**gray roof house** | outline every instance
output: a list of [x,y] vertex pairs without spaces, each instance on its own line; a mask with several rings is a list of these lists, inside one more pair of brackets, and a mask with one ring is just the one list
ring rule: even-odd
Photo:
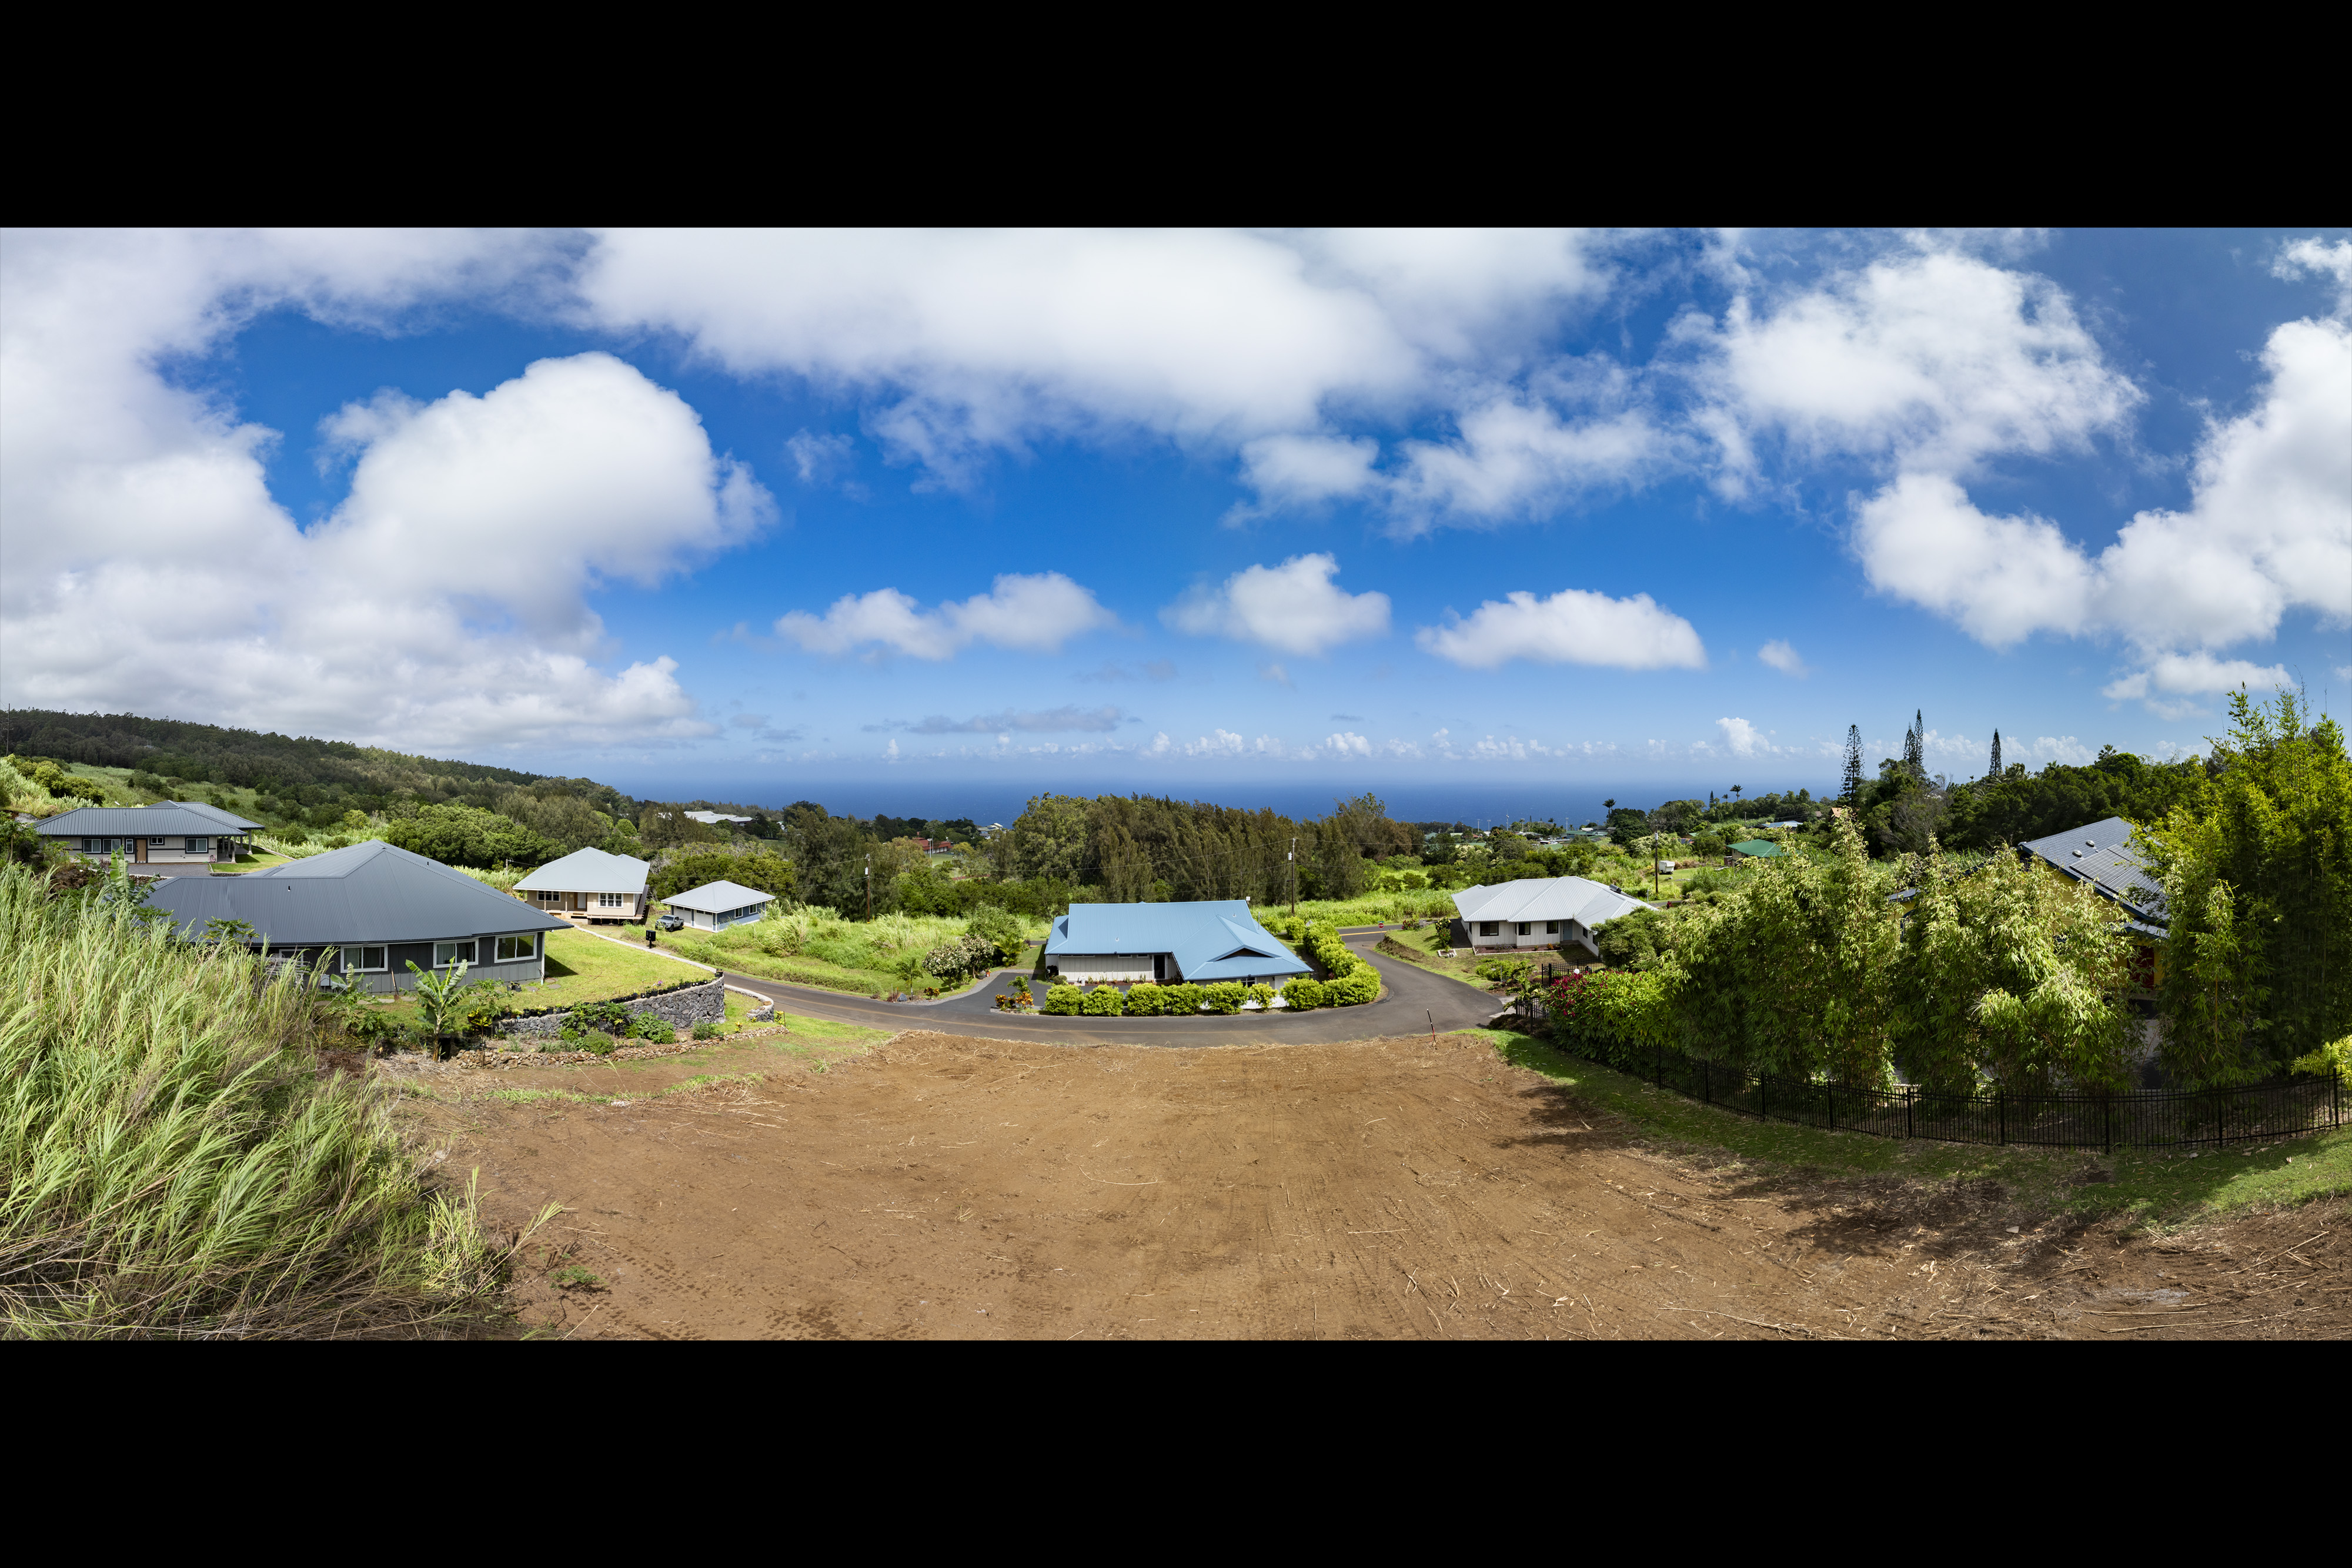
[[774,895],[724,880],[701,885],[662,901],[666,907],[680,915],[686,924],[698,928],[714,930],[761,919],[767,904],[775,902]]
[[156,883],[150,902],[171,915],[184,938],[201,939],[211,921],[242,921],[271,952],[295,952],[308,963],[330,950],[329,969],[362,989],[385,992],[415,988],[405,965],[443,972],[464,961],[468,979],[537,980],[545,978],[545,933],[569,925],[435,861],[373,840],[347,848],[233,877],[177,877]]
[[1453,894],[1461,929],[1455,939],[1478,949],[1564,947],[1574,942],[1598,956],[1595,933],[1611,919],[1651,906],[1587,878],[1570,876],[1553,879],[1520,879],[1501,884],[1475,886]]
[[36,833],[83,857],[102,860],[121,852],[131,867],[163,876],[207,875],[212,862],[234,860],[261,825],[202,802],[164,802],[142,807],[87,807],[35,822]]
[[1231,900],[1144,904],[1076,904],[1052,925],[1044,950],[1047,971],[1070,983],[1104,982],[1207,983],[1230,980],[1275,984],[1312,973],[1312,967],[1257,923],[1247,902]]
[[2161,939],[2167,933],[2168,917],[2165,896],[2138,854],[2129,846],[2134,826],[2120,817],[2111,817],[2088,825],[2017,845],[2020,854],[2040,860],[2045,866],[2071,879],[2089,883],[2098,895],[2116,904],[2125,914],[2127,927],[2144,937]]
[[538,868],[515,884],[514,893],[543,912],[590,924],[599,920],[642,921],[647,911],[646,889],[649,862],[634,857],[609,853],[594,848],[584,848]]

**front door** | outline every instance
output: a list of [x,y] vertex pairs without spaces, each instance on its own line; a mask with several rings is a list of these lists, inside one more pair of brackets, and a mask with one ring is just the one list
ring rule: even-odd
[[1166,954],[1155,954],[1153,959],[1153,973],[1155,982],[1164,982],[1166,976]]

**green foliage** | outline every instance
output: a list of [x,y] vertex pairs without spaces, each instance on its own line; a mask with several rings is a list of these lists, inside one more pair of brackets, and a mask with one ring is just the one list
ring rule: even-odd
[[1253,983],[1246,988],[1249,998],[1257,1002],[1262,1009],[1271,1004],[1276,994],[1274,987],[1265,983]]
[[1088,1016],[1118,1016],[1125,1011],[1124,999],[1118,988],[1109,985],[1099,985],[1085,993],[1081,1011]]
[[1281,988],[1281,995],[1289,1008],[1298,1011],[1328,1005],[1326,988],[1320,981],[1302,977],[1288,981]]
[[[2084,884],[2064,883],[2011,856],[1999,856],[1964,873],[1939,855],[1919,863],[1892,979],[1892,1057],[1916,1084],[1942,1091],[1969,1092],[1987,1081],[2012,1089],[2126,1088],[2129,1018],[2125,997],[2131,946],[2110,906]],[[1841,1080],[1857,1081],[1850,1065]]]
[[[1891,869],[1873,866],[1852,821],[1841,819],[1832,829],[1832,852],[1815,860],[1791,856],[1760,862],[1743,891],[1719,904],[1682,911],[1683,919],[1666,926],[1667,949],[1644,974],[1672,975],[1683,1037],[1696,1054],[1727,1058],[1752,1070],[1803,1079],[1825,1072],[1844,1082],[1877,1082],[1887,1073],[1894,1024],[1893,971],[1898,956],[1898,923],[1886,900],[1896,880]],[[1608,935],[1621,921],[1603,925],[1601,946],[1609,952]]]
[[1240,982],[1224,981],[1210,983],[1204,988],[1204,1001],[1211,1011],[1222,1015],[1231,1015],[1239,1012],[1242,1002],[1247,999],[1248,992],[1246,986]]
[[2314,717],[2292,692],[2261,706],[2242,691],[2231,696],[2231,734],[2214,743],[2214,776],[2146,835],[2152,871],[2163,887],[2169,913],[2160,988],[2166,1067],[2177,1079],[2195,1085],[2221,1085],[2257,1079],[2352,1031],[2352,773],[2341,728],[2333,719]]
[[1083,1009],[1084,994],[1076,985],[1058,983],[1049,988],[1040,1011],[1046,1014],[1066,1015],[1077,1015]]
[[1377,999],[1380,984],[1377,970],[1341,942],[1335,926],[1318,925],[1307,928],[1304,944],[1311,958],[1325,971],[1324,1005],[1360,1005]]
[[478,1319],[499,1290],[500,1256],[486,1245],[470,1192],[426,1192],[382,1095],[352,1073],[321,1071],[320,1053],[346,1044],[295,976],[263,984],[260,966],[237,949],[188,945],[100,901],[55,900],[27,867],[0,867],[0,1333],[14,1338],[324,1338],[429,1333],[460,1314]]
[[1604,922],[1594,931],[1594,942],[1602,961],[1615,967],[1646,970],[1658,965],[1671,950],[1674,939],[1673,923],[1665,913],[1646,907],[1628,912]]
[[2294,1073],[2323,1077],[2332,1071],[2347,1088],[2352,1088],[2352,1035],[2318,1048],[2291,1063]]
[[707,1019],[694,1023],[690,1036],[696,1041],[707,1041],[719,1038],[720,1031],[716,1024]]
[[2115,815],[2148,826],[2164,821],[2174,810],[2192,808],[2204,791],[2207,769],[2199,760],[2157,764],[2108,747],[2089,766],[2052,763],[2034,775],[2022,764],[2011,764],[2000,776],[1950,787],[1948,816],[1938,830],[1941,842],[1954,849],[1985,849],[2038,839]]
[[868,881],[868,864],[877,845],[855,819],[826,817],[818,807],[803,812],[797,807],[787,810],[786,847],[799,874],[799,899],[832,908],[849,920],[866,917],[870,884],[872,911],[877,915],[892,913],[898,909],[898,880],[881,868]]
[[1130,1016],[1159,1016],[1167,1010],[1168,995],[1167,988],[1156,983],[1143,982],[1132,986],[1127,994],[1126,1011]]
[[1675,1043],[1678,1021],[1667,993],[1667,977],[1660,972],[1575,971],[1553,983],[1543,1001],[1553,1019],[1556,1032],[1569,1048],[1594,1060],[1623,1061],[1630,1056]]
[[453,865],[488,867],[507,863],[534,865],[557,857],[559,845],[503,816],[467,805],[425,805],[387,823],[382,837],[395,847]]
[[677,1037],[674,1026],[650,1012],[640,1012],[632,1019],[629,1033],[631,1037],[654,1045],[667,1045],[675,1043]]
[[1185,983],[1162,988],[1164,995],[1164,1011],[1171,1015],[1188,1016],[1198,1013],[1206,998],[1205,988],[1196,984]]
[[1021,920],[1003,907],[983,904],[972,908],[966,925],[965,935],[968,939],[984,943],[994,950],[994,957],[988,967],[1011,961],[1021,954],[1024,939],[1024,927]]
[[1528,958],[1498,956],[1477,961],[1473,969],[1478,977],[1496,984],[1512,984],[1523,979],[1531,972],[1533,963]]
[[601,1031],[593,1031],[582,1038],[576,1048],[595,1056],[610,1056],[617,1048],[618,1042],[611,1036]]
[[782,857],[767,850],[742,855],[723,851],[705,851],[674,857],[656,867],[648,881],[648,894],[657,903],[702,885],[723,881],[771,894],[781,900],[793,899],[796,889],[793,870]]

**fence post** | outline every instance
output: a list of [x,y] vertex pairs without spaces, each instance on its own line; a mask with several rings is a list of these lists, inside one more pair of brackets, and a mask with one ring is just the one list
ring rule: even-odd
[[2103,1142],[2103,1154],[2112,1154],[2113,1134],[2110,1095],[2103,1092],[2101,1098]]
[[1916,1136],[1914,1122],[1914,1108],[1916,1091],[1914,1087],[1906,1085],[1905,1090],[1906,1108],[1906,1124],[1905,1137],[1908,1139]]
[[1835,1084],[1832,1082],[1824,1085],[1826,1112],[1827,1130],[1834,1131],[1835,1126],[1834,1113],[1834,1097]]
[[1997,1125],[2000,1145],[2005,1146],[2006,1141],[2005,1103],[2005,1090],[1997,1088],[1996,1094]]

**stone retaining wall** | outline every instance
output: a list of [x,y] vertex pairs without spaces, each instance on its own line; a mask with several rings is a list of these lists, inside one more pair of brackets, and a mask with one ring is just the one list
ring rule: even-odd
[[[683,1031],[700,1022],[721,1023],[725,1022],[725,994],[723,982],[716,978],[702,984],[622,1004],[630,1017],[650,1013]],[[501,1020],[500,1031],[511,1035],[559,1035],[572,1014],[566,1012]]]

